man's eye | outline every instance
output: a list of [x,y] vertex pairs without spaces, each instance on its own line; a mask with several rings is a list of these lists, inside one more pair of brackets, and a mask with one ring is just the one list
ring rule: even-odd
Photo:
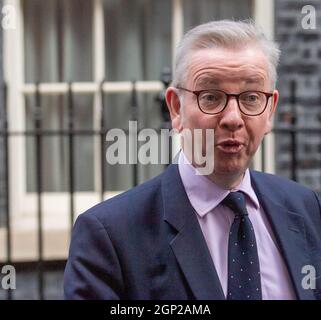
[[217,102],[221,100],[222,99],[222,95],[210,93],[205,93],[200,97],[202,101],[207,102]]
[[215,101],[216,99],[217,98],[213,95],[211,94],[207,94],[203,96],[203,99],[209,101]]
[[260,100],[260,99],[259,95],[255,93],[250,93],[252,94],[248,94],[241,97],[241,100],[245,102],[253,103],[261,101]]

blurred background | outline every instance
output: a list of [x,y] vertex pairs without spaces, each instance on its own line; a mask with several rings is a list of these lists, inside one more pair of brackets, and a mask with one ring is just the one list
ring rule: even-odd
[[[174,50],[183,33],[194,26],[211,20],[253,18],[269,37],[274,38],[280,45],[282,52],[278,84],[281,98],[275,119],[274,132],[266,137],[253,162],[253,168],[278,174],[296,180],[321,194],[321,2],[297,0],[74,0],[11,0],[0,2],[2,10],[2,27],[0,35],[0,259],[0,266],[11,264],[16,268],[16,290],[0,290],[0,299],[62,299],[63,272],[66,261],[72,225],[77,215],[97,203],[148,179],[163,171],[165,165],[110,165],[104,160],[108,144],[105,140],[106,131],[112,128],[122,128],[128,133],[128,120],[137,120],[138,129],[152,128],[158,131],[170,127],[163,97],[164,90],[169,83]],[[304,29],[301,22],[305,15],[301,9],[309,3],[315,10],[315,28]]]

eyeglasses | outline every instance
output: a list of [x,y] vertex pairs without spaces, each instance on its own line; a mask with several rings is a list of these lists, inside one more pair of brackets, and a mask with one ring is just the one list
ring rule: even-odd
[[242,92],[238,94],[229,94],[221,90],[217,90],[213,89],[194,91],[180,87],[176,88],[182,90],[192,93],[197,96],[197,101],[199,109],[204,113],[213,115],[222,112],[226,107],[229,101],[230,97],[235,97],[239,108],[242,113],[249,116],[257,116],[263,113],[267,106],[269,98],[274,94],[260,91],[248,91]]

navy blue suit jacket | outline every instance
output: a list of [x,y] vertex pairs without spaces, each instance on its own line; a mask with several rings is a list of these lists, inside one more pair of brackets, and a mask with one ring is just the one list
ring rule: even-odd
[[[194,210],[188,199],[179,174],[177,165],[172,164],[159,176],[124,193],[97,205],[78,217],[73,230],[69,256],[64,277],[65,299],[225,299],[218,277]],[[306,265],[314,266],[318,278],[321,274],[321,202],[316,193],[292,181],[272,175],[251,171],[251,180],[260,203],[263,207],[270,222],[287,267],[298,299],[321,299],[321,278],[317,279],[316,289],[303,289],[302,282],[305,275],[301,269]]]

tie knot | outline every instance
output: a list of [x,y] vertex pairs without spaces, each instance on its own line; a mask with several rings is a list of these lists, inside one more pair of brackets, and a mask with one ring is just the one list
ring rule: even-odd
[[222,202],[225,205],[231,209],[237,215],[239,215],[243,216],[248,215],[248,213],[246,207],[246,203],[244,194],[241,192],[230,192]]

